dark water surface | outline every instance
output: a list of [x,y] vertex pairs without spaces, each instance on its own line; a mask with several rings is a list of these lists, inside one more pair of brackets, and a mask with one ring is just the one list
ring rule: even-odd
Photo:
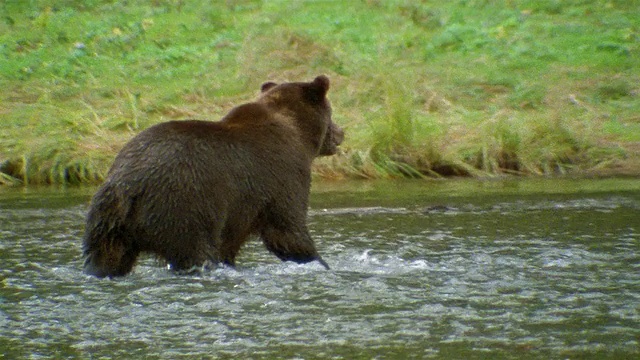
[[255,241],[244,249],[236,269],[222,268],[191,277],[172,274],[150,257],[144,257],[131,275],[118,280],[98,280],[81,273],[81,239],[88,200],[94,189],[0,189],[0,358],[13,359],[105,358],[176,359],[407,359],[437,358],[458,359],[510,358],[517,359],[640,359],[640,180],[559,180],[323,183],[315,187],[311,202],[310,227],[321,253],[333,269],[326,272],[319,264],[299,265],[280,262]]

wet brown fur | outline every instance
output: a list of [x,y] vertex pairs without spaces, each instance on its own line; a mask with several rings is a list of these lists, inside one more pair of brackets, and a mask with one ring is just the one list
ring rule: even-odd
[[320,75],[311,83],[264,83],[257,101],[238,106],[218,122],[192,120],[161,123],[141,132],[126,144],[117,156],[104,183],[93,197],[87,218],[83,247],[86,272],[99,277],[123,276],[131,271],[139,254],[143,252],[153,253],[167,261],[174,270],[187,270],[210,263],[234,265],[239,250],[252,234],[258,235],[269,250],[281,259],[302,263],[317,260],[326,265],[318,253],[306,227],[311,162],[315,157],[335,154],[343,138],[343,131],[331,121],[331,107],[326,96],[329,86],[328,78]]

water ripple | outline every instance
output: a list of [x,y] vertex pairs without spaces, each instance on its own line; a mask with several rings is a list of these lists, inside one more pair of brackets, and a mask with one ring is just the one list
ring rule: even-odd
[[99,280],[81,273],[80,243],[85,207],[2,210],[0,244],[3,266],[0,270],[0,344],[7,358],[88,358],[92,357],[193,358],[216,356],[223,358],[393,358],[465,357],[518,358],[632,358],[640,349],[640,255],[637,216],[637,199],[609,196],[602,199],[535,200],[466,205],[425,212],[420,207],[319,210],[311,213],[311,230],[332,270],[327,272],[320,264],[280,263],[256,241],[245,249],[235,269],[224,267],[189,276],[175,275],[151,258],[143,258],[131,276],[113,280]]

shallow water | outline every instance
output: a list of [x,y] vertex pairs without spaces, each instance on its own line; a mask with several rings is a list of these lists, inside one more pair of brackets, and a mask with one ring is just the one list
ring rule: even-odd
[[220,268],[193,277],[172,274],[151,258],[143,258],[131,276],[115,280],[99,280],[82,274],[80,252],[84,218],[93,189],[0,189],[0,354],[8,359],[95,358],[197,359],[202,358],[302,359],[545,358],[631,359],[640,356],[640,180],[531,180],[523,181],[470,181],[321,184],[314,188],[309,219],[312,235],[332,270],[326,271],[318,264],[299,265],[280,262],[257,241],[244,248],[236,269]]

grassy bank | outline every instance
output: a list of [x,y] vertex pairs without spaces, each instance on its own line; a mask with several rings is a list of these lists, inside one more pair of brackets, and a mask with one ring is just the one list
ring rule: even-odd
[[314,174],[328,178],[373,178],[395,176],[491,176],[503,174],[640,174],[640,0],[495,1],[465,0],[443,2],[427,1],[257,1],[195,2],[175,0],[90,1],[68,0],[7,1],[0,6],[0,183],[80,183],[101,181],[118,149],[138,131],[164,120],[195,118],[217,120],[233,106],[253,98],[264,80],[307,80],[322,72],[331,76],[334,120],[347,130],[342,155],[317,162]]

